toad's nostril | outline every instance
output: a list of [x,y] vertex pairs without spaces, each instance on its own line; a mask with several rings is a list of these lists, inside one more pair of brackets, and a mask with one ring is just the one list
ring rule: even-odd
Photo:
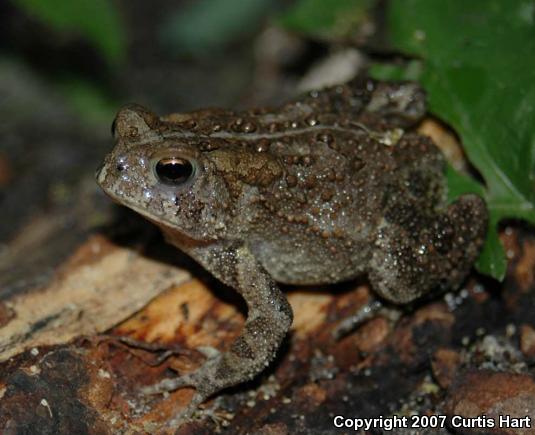
[[126,165],[122,163],[118,163],[116,167],[117,171],[121,172],[125,170],[126,169]]

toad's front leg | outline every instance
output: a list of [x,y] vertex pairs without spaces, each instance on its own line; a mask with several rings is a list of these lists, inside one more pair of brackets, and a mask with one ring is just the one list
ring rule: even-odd
[[195,387],[196,392],[187,408],[171,421],[170,425],[177,425],[192,415],[199,405],[210,396],[222,389],[250,380],[264,369],[274,357],[292,322],[293,314],[290,306],[285,297],[270,276],[245,247],[225,251],[220,258],[226,263],[221,265],[225,271],[224,280],[233,286],[244,298],[248,307],[248,315],[242,333],[234,342],[228,351],[209,358],[200,368],[193,372],[176,378],[165,379],[156,385],[144,388],[144,393],[151,394],[173,390],[187,386]]

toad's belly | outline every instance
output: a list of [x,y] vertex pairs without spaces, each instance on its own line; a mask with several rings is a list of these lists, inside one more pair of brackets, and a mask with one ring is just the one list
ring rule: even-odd
[[354,245],[350,249],[342,247],[333,251],[302,245],[281,245],[268,242],[261,242],[250,245],[251,251],[266,270],[277,282],[294,285],[312,285],[329,284],[353,279],[366,271],[369,257],[369,249],[363,246]]

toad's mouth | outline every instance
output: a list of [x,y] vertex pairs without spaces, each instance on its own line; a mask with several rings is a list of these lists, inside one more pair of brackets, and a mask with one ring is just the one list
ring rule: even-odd
[[159,227],[166,237],[166,240],[171,241],[171,239],[174,241],[180,240],[180,245],[197,246],[210,245],[218,240],[215,238],[203,238],[193,234],[171,222],[163,215],[157,215],[137,206],[126,200],[115,195],[111,192],[104,190],[105,193],[117,204],[130,209],[145,218],[146,220]]

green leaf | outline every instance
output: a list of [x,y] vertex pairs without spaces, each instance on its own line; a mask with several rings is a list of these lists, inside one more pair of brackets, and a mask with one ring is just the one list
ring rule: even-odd
[[300,0],[280,18],[279,23],[290,30],[322,38],[333,39],[343,37],[352,36],[357,28],[368,19],[370,8],[375,4],[375,0]]
[[115,65],[124,60],[126,40],[124,27],[114,3],[108,0],[13,0],[29,15],[41,21],[58,32],[80,36],[89,41],[111,65]]
[[108,124],[115,114],[117,110],[118,103],[115,101],[100,88],[91,82],[77,77],[67,76],[56,83],[56,85],[75,110],[87,121],[99,126]]
[[502,280],[505,275],[507,268],[507,263],[504,249],[499,239],[497,228],[498,224],[497,215],[491,212],[489,224],[489,228],[483,249],[476,263],[476,268],[481,272],[497,279]]
[[188,7],[181,7],[164,22],[161,33],[163,42],[179,52],[195,55],[202,55],[208,52],[213,52],[219,48],[239,39],[259,28],[265,16],[273,7],[273,0],[197,0]]
[[391,40],[396,49],[421,59],[424,66],[420,79],[428,93],[430,110],[453,127],[459,134],[468,157],[485,179],[486,187],[484,195],[489,208],[491,225],[486,245],[477,265],[480,271],[502,280],[505,272],[505,258],[497,237],[496,225],[505,217],[522,218],[535,224],[535,85],[535,44],[534,3],[530,0],[450,0],[443,2],[424,0],[395,0],[390,3],[388,22]]
[[448,164],[446,173],[448,186],[448,201],[452,202],[460,195],[468,193],[474,193],[483,197],[485,196],[485,190],[483,186],[472,178],[468,176],[461,174],[455,170],[452,166]]
[[371,76],[381,80],[406,80],[419,81],[424,67],[421,61],[417,60],[413,60],[403,65],[386,63],[380,64],[372,64],[368,71]]

